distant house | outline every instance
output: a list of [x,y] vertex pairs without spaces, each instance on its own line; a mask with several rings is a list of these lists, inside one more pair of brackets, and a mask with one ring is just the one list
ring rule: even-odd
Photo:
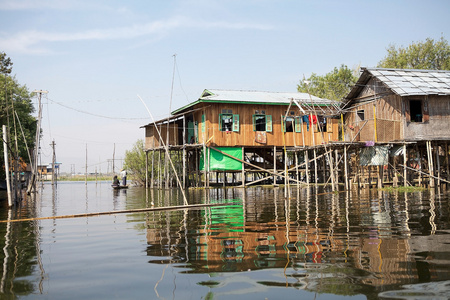
[[357,82],[346,98],[345,132],[345,141],[400,142],[434,140],[450,140],[450,71],[396,69],[370,68],[362,68],[362,72]]

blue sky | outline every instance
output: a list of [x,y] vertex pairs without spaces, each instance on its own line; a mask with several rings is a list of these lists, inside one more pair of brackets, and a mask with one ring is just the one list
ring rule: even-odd
[[[107,171],[107,160],[113,158],[122,160],[125,150],[130,150],[136,141],[144,138],[144,131],[139,127],[152,121],[137,95],[142,97],[156,119],[168,116],[174,74],[172,110],[196,100],[204,89],[224,89],[293,92],[299,80],[314,73],[322,75],[343,64],[353,68],[360,66],[374,67],[386,54],[386,48],[391,44],[402,46],[429,38],[439,39],[442,35],[448,40],[450,25],[450,1],[422,1],[406,0],[372,1],[230,0],[142,1],[0,0],[0,49],[12,59],[15,78],[31,90],[48,90],[48,95],[44,100],[43,119],[42,164],[51,162],[51,141],[55,139],[57,160],[62,163],[62,171],[84,172],[87,146],[88,172]],[[174,54],[176,54],[176,67],[174,72]]]

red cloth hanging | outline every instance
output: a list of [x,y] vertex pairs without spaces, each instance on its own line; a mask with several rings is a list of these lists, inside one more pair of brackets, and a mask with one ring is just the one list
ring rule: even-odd
[[[309,118],[310,124],[315,124],[313,125],[317,124],[317,116],[315,115],[310,115]],[[312,116],[312,120],[311,118]]]

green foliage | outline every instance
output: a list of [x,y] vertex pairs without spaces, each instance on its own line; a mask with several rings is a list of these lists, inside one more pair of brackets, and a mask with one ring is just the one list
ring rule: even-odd
[[387,68],[414,69],[445,70],[450,70],[450,46],[447,40],[441,37],[441,39],[436,41],[433,39],[428,38],[423,42],[414,42],[407,47],[400,47],[398,48],[394,45],[390,45],[387,49],[387,54],[385,58],[378,63],[378,67]]
[[[24,161],[29,162],[26,144],[30,150],[34,147],[34,143],[36,130],[36,120],[32,115],[35,111],[31,100],[32,96],[25,85],[20,85],[15,78],[10,76],[12,63],[10,59],[6,57],[6,54],[0,52],[0,125],[6,125],[9,130],[9,148],[15,152],[9,155],[16,157],[15,148],[15,138],[17,135],[18,157]],[[0,149],[0,154],[2,158],[1,178],[4,173],[3,150],[3,145]],[[22,126],[24,132],[26,143],[24,141],[20,125]]]
[[141,184],[145,184],[145,177],[146,179],[145,171],[146,155],[144,149],[144,141],[140,138],[133,146],[131,150],[125,152],[124,167],[129,173],[132,180]]
[[297,88],[298,92],[304,92],[321,98],[333,100],[340,100],[348,94],[352,87],[356,82],[358,78],[353,70],[349,69],[347,66],[342,64],[339,68],[335,67],[333,71],[330,72],[323,76],[320,76],[314,73],[306,80],[301,81]]
[[0,52],[0,73],[3,74],[10,74],[12,70],[12,67],[13,63],[12,63],[10,58],[8,57],[7,57],[6,53],[2,52]]

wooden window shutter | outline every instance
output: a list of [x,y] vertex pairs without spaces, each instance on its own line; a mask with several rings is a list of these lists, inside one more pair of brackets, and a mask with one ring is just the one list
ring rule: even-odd
[[219,125],[219,131],[222,131],[223,126],[222,128],[223,116],[223,114],[219,114],[219,123],[218,121]]
[[294,118],[295,126],[295,132],[299,133],[300,131],[301,133],[302,121],[301,117],[298,116]]
[[326,131],[330,133],[332,132],[332,125],[331,118],[326,118]]
[[253,130],[254,131],[256,131],[256,115],[252,115]]
[[423,113],[423,120],[421,121],[425,122],[429,122],[429,109],[428,104],[429,106],[428,99],[427,99],[425,100],[424,100],[422,104],[423,106],[422,105]]
[[281,122],[282,132],[286,132],[286,123],[285,116],[281,115]]
[[232,131],[235,132],[239,132],[239,115],[237,114],[233,114],[233,120]]
[[268,132],[272,132],[272,116],[270,115],[266,115],[266,131]]

